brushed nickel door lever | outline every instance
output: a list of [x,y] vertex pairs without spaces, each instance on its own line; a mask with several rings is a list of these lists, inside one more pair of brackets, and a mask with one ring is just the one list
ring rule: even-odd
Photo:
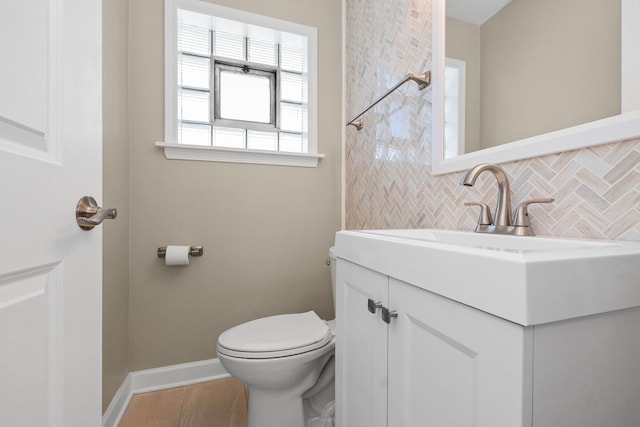
[[93,197],[87,196],[83,196],[79,201],[76,207],[76,220],[79,227],[84,230],[91,230],[97,225],[101,224],[104,219],[115,219],[117,216],[117,208],[102,208],[98,206],[96,201]]

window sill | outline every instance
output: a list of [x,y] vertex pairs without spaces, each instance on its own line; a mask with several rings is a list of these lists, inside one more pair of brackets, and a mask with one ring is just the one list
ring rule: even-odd
[[168,159],[206,161],[239,163],[307,167],[317,167],[319,159],[324,158],[323,154],[294,153],[270,151],[228,148],[218,147],[175,144],[161,142],[155,142],[156,146],[164,149],[164,155]]

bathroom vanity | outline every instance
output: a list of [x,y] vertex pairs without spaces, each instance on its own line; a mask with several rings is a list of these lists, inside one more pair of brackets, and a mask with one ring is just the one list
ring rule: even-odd
[[407,427],[420,426],[475,427],[637,427],[640,422],[640,244],[634,243],[488,235],[467,232],[436,230],[339,231],[336,238],[337,269],[336,426]]

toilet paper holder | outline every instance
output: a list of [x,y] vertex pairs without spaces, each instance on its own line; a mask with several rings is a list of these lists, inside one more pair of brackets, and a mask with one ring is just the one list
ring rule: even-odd
[[[189,255],[194,256],[202,256],[203,254],[203,246],[190,246]],[[166,256],[166,247],[159,247],[157,253],[158,257],[163,258],[167,257]]]

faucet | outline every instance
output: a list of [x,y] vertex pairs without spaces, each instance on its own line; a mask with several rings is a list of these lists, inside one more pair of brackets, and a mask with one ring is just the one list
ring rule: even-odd
[[495,212],[495,219],[492,225],[497,226],[511,226],[511,220],[510,214],[511,206],[511,202],[510,187],[507,175],[502,168],[496,165],[486,163],[477,165],[465,173],[460,182],[463,186],[474,186],[477,178],[483,171],[488,171],[494,174],[498,184],[498,194]]
[[480,217],[475,232],[515,235],[522,236],[535,236],[528,214],[528,205],[535,203],[550,203],[555,200],[551,198],[538,198],[522,202],[517,207],[513,222],[511,216],[511,194],[508,178],[505,172],[501,167],[491,164],[478,164],[465,173],[460,182],[461,185],[468,186],[474,186],[477,178],[482,172],[487,171],[491,172],[496,178],[498,185],[498,194],[495,212],[495,219],[492,220],[489,207],[485,203],[473,202],[467,202],[464,206],[480,206],[481,210]]

